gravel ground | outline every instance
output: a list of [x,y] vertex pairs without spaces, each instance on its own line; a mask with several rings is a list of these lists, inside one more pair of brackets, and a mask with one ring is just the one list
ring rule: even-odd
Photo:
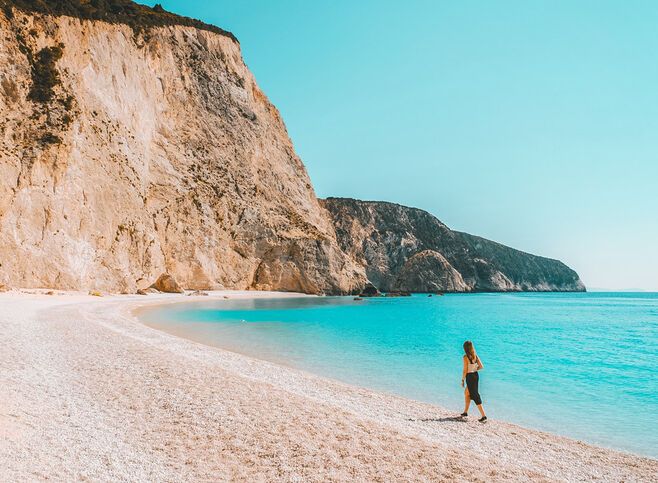
[[[473,418],[466,422],[456,419],[453,411],[340,383],[299,371],[188,341],[144,326],[131,313],[138,306],[184,300],[179,296],[155,295],[147,297],[117,296],[100,298],[70,293],[46,294],[34,292],[0,294],[0,481],[70,480],[112,481],[411,481],[484,481],[529,479],[535,481],[658,481],[658,461],[606,449],[494,420],[483,426]],[[215,292],[210,297],[267,297],[283,295],[264,292]]]

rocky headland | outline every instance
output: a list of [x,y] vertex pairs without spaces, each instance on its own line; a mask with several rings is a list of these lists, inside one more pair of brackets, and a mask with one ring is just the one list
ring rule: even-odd
[[475,236],[451,230],[429,212],[392,203],[362,201],[344,198],[329,198],[321,202],[332,217],[341,248],[350,255],[365,269],[368,279],[382,291],[438,292],[503,291],[583,291],[585,288],[577,273],[559,261],[533,255]]
[[0,247],[0,283],[16,287],[90,288],[128,293],[151,285],[164,271],[172,275],[182,287],[193,289],[230,288],[308,292],[351,293],[365,284],[364,271],[339,248],[331,222],[319,204],[304,166],[295,153],[280,114],[259,88],[242,59],[239,44],[230,33],[125,1],[79,2],[1,1],[0,17]]
[[223,29],[125,0],[64,1],[0,0],[0,287],[48,287],[58,289],[122,292],[146,291],[165,272],[184,290],[248,289],[336,294],[359,293],[369,281],[383,291],[583,290],[577,274],[559,262],[529,255],[477,237],[451,231],[428,213],[391,204],[329,199],[319,204],[304,165],[295,152],[277,108],[271,104],[244,63],[237,38]]

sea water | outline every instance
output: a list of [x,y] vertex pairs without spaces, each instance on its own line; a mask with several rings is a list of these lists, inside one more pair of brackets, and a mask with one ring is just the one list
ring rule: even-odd
[[[149,309],[140,316],[148,325],[210,345],[302,369],[342,381],[448,407],[460,414],[463,408],[461,381],[463,341],[472,340],[485,366],[480,375],[480,390],[488,416],[618,449],[658,458],[658,293],[610,293],[526,294],[462,294],[355,300],[351,297],[317,297],[213,301],[178,304]],[[475,406],[469,412],[477,414]]]

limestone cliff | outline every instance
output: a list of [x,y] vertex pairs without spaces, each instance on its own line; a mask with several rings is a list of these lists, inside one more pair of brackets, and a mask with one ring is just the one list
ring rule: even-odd
[[0,285],[129,291],[150,285],[162,272],[170,272],[184,288],[270,289],[308,292],[349,293],[365,284],[364,270],[340,249],[327,212],[320,207],[303,164],[294,151],[279,113],[263,94],[242,59],[239,44],[229,32],[141,6],[125,0],[61,1],[0,0]]
[[170,273],[184,289],[264,289],[318,293],[351,293],[363,287],[367,277],[382,290],[436,291],[584,290],[577,274],[558,261],[529,255],[493,242],[451,230],[427,212],[390,204],[331,199],[319,204],[303,164],[296,154],[277,110],[262,93],[242,59],[238,39],[223,29],[125,0],[0,0],[0,286],[131,291],[149,286],[164,272]]
[[576,272],[559,261],[528,254],[482,238],[450,230],[447,226],[425,211],[385,202],[369,202],[339,198],[329,198],[322,203],[332,216],[341,247],[364,267],[369,280],[382,290],[402,290],[416,292],[439,291],[581,291],[585,289]]

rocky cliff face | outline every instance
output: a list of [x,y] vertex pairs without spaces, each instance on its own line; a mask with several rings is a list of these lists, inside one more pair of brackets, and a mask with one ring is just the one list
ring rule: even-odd
[[392,204],[330,199],[319,205],[302,162],[296,155],[277,110],[262,93],[244,63],[236,37],[222,29],[124,0],[0,0],[0,286],[43,287],[131,292],[149,286],[162,272],[168,272],[186,289],[264,289],[318,293],[350,293],[364,286],[367,277],[382,290],[433,291],[583,290],[578,275],[560,262],[530,255],[486,240],[451,230],[426,212]]
[[528,254],[482,238],[451,230],[432,215],[422,210],[384,202],[367,202],[350,199],[330,198],[321,202],[332,216],[341,247],[364,267],[368,278],[383,291],[402,290],[417,292],[440,291],[581,291],[585,289],[576,272],[559,261]]
[[[149,285],[164,271],[171,273],[185,289],[231,288],[340,293],[355,291],[365,283],[364,270],[340,249],[327,212],[320,207],[304,167],[294,151],[278,112],[263,94],[241,58],[239,45],[231,34],[171,16],[151,15],[144,10],[124,12],[126,1],[58,2],[0,0],[0,280],[0,285],[129,291]],[[70,11],[57,11],[62,6],[76,6]]]

